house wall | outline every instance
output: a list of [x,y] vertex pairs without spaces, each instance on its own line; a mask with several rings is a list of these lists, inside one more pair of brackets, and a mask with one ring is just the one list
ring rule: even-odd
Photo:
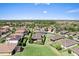
[[12,40],[10,41],[6,41],[6,43],[18,43],[18,40]]
[[73,38],[74,40],[79,41],[79,39],[75,38]]
[[0,52],[0,56],[7,56],[13,54],[10,52],[3,52],[5,53],[1,52],[3,53]]
[[77,44],[74,45],[69,47],[64,47],[62,44],[61,47],[65,49],[71,48],[75,46],[77,46]]
[[77,54],[72,51],[72,54],[75,56],[79,56]]

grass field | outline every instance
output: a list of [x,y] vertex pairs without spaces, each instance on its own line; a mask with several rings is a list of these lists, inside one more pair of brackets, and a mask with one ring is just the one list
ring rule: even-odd
[[59,56],[60,55],[58,51],[55,50],[57,49],[52,48],[52,50],[49,46],[43,45],[38,45],[34,44],[30,44],[28,45],[24,48],[23,52],[18,52],[14,55],[19,56]]
[[[45,45],[33,44],[29,44],[28,41],[26,47],[23,48],[25,49],[21,52],[17,52],[16,51],[15,56],[73,56],[73,54],[69,54],[67,50],[65,51],[63,50],[59,51],[53,47],[49,45],[53,42],[49,40],[51,39],[49,38],[50,34],[46,34],[47,39],[46,40]],[[79,46],[78,45],[78,47],[79,47]]]

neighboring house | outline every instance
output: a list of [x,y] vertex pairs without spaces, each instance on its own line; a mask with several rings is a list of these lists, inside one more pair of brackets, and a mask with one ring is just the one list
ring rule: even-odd
[[23,27],[24,28],[20,28],[16,29],[15,33],[21,33],[25,34],[29,31],[27,30]]
[[22,39],[24,37],[24,33],[15,33],[11,35],[17,36],[20,36]]
[[18,44],[18,43],[21,38],[21,36],[19,35],[11,35],[6,38],[6,43],[14,43]]
[[17,44],[0,44],[0,56],[3,55],[13,55],[16,51]]
[[33,41],[40,40],[41,40],[43,35],[45,34],[42,33],[36,33],[32,35],[32,39]]
[[63,39],[63,37],[59,35],[51,35],[50,38],[51,41],[57,41],[58,40]]
[[60,43],[62,48],[66,48],[64,49],[70,48],[77,45],[79,43],[77,41],[70,39],[64,39],[60,40],[59,44]]
[[41,28],[40,31],[40,33],[42,33],[46,34],[48,32],[44,30],[46,29],[45,28]]
[[79,56],[79,48],[77,47],[71,49],[73,55],[78,56]]
[[26,29],[25,31],[25,28],[19,28],[21,29],[17,29],[14,34],[12,34],[6,38],[6,43],[17,43],[17,45],[20,40],[21,39],[24,37]]
[[46,29],[42,28],[38,28],[33,30],[35,33],[45,33],[46,35],[47,31],[44,30]]
[[4,34],[7,33],[10,29],[10,27],[8,26],[4,26],[0,28],[0,33],[1,31],[3,35]]
[[75,32],[70,32],[66,34],[69,36],[76,36],[77,33]]
[[54,29],[50,27],[48,28],[48,32],[50,32],[54,33]]
[[69,32],[65,30],[61,30],[63,31],[60,31],[60,34],[64,35],[62,34],[67,34]]

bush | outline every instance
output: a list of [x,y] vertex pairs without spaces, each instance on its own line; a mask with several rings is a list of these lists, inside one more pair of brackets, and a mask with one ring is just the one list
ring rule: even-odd
[[0,39],[0,43],[4,43],[6,41],[4,39]]
[[26,46],[26,43],[28,39],[29,38],[25,37],[24,38],[22,45],[22,46]]
[[69,39],[73,39],[73,37],[71,36],[69,36]]
[[42,44],[44,45],[46,40],[46,36],[44,36],[46,35],[42,36]]
[[32,33],[30,33],[28,39],[29,39],[29,43],[33,43],[32,37]]
[[14,27],[12,30],[12,32],[13,34],[16,30]]
[[18,43],[19,46],[22,46],[22,38]]
[[68,53],[72,54],[71,53],[71,50],[69,49],[68,48]]
[[57,50],[61,50],[62,48],[60,44],[58,43],[56,43],[51,46],[55,47]]

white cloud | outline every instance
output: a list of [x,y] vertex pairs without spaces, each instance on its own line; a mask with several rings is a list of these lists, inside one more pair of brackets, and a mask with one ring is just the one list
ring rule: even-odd
[[46,12],[48,11],[43,11],[44,14],[48,13]]
[[46,5],[50,5],[50,3],[34,3],[34,5],[40,5],[38,4]]
[[66,12],[68,13],[79,13],[79,9],[73,9],[75,10],[70,10]]
[[45,3],[46,5],[50,5],[50,3]]
[[34,3],[34,5],[38,5],[40,3]]

